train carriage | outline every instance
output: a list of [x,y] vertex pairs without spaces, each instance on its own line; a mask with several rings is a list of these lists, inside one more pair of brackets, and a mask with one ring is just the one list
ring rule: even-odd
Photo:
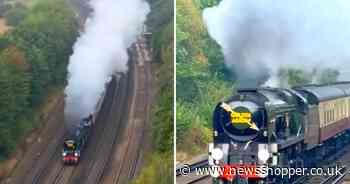
[[[224,102],[220,102],[215,108],[213,116],[213,144],[210,145],[210,154],[219,150],[223,155],[218,158],[213,155],[209,161],[210,165],[231,164],[253,164],[257,166],[266,165],[273,167],[308,167],[323,159],[333,153],[350,139],[349,131],[350,127],[350,82],[341,82],[325,85],[311,85],[295,87],[291,89],[273,88],[239,89],[236,94]],[[277,177],[272,178],[274,183],[278,183],[287,182]],[[272,180],[268,177],[262,177],[261,180]]]
[[308,99],[309,109],[308,117],[307,130],[305,141],[308,145],[310,149],[311,148],[318,145],[339,133],[349,128],[350,126],[348,119],[347,107],[349,97],[344,90],[339,87],[335,85],[331,85],[327,86],[311,86],[299,87],[295,89],[301,92]]
[[116,83],[120,78],[124,74],[120,73],[117,73],[112,75],[106,80],[105,85],[105,90],[102,92],[93,112],[86,117],[81,119],[77,124],[75,124],[73,128],[69,129],[69,136],[68,134],[63,143],[62,154],[62,159],[64,164],[78,164],[80,160],[82,154],[86,146],[88,141],[98,114],[103,105],[107,89],[111,83]]

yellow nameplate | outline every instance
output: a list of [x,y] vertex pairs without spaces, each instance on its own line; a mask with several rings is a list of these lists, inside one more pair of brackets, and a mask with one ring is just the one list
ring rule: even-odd
[[251,118],[252,116],[250,112],[238,112],[232,111],[231,114],[231,119],[233,123],[242,123],[247,124],[251,122]]

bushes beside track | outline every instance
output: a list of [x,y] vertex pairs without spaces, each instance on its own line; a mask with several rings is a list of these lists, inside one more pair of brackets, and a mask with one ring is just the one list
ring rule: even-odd
[[36,116],[36,110],[43,102],[48,93],[48,89],[55,87],[62,86],[66,83],[68,59],[72,52],[72,47],[78,34],[78,27],[73,10],[62,0],[56,0],[50,1],[38,0],[27,9],[13,10],[11,17],[16,16],[18,11],[20,14],[17,18],[13,20],[14,29],[4,36],[0,38],[0,159],[6,159],[16,146],[19,139],[29,130],[36,126],[38,119]]
[[213,108],[221,99],[231,95],[234,87],[234,75],[224,66],[224,57],[220,50],[220,46],[213,40],[209,36],[206,30],[202,17],[202,10],[207,7],[215,5],[220,1],[217,0],[177,0],[177,26],[176,38],[177,43],[176,56],[176,96],[176,103],[177,112],[176,110],[177,125],[176,129],[177,135],[177,160],[184,160],[196,155],[207,151],[207,142],[211,140],[211,121]]
[[150,30],[153,34],[153,39],[152,43],[154,51],[154,66],[153,75],[157,82],[158,89],[155,101],[156,105],[152,109],[151,122],[152,120],[152,151],[146,154],[146,162],[144,167],[141,172],[140,176],[133,182],[136,184],[142,184],[155,183],[164,184],[173,183],[173,125],[173,96],[173,80],[174,76],[173,71],[173,50],[174,36],[173,29],[173,2],[168,0],[149,0],[152,11],[148,16],[147,25]]

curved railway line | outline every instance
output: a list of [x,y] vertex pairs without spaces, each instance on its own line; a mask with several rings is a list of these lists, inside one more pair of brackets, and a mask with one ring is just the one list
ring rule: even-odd
[[341,173],[343,174],[339,175],[334,175],[329,177],[321,182],[321,184],[338,184],[342,183],[342,180],[348,172],[349,171],[347,167],[343,167],[341,170]]
[[193,184],[197,183],[206,184],[212,184],[212,180],[211,176],[207,175],[203,176],[202,176],[198,178],[192,180],[187,183],[189,184]]
[[329,159],[325,160],[325,161],[326,162],[321,164],[324,169],[331,168],[336,167],[334,166],[341,167],[341,174],[339,175],[319,176],[304,176],[299,179],[303,182],[294,182],[295,184],[300,183],[310,184],[314,183],[329,184],[339,184],[343,182],[345,177],[347,176],[349,172],[350,162],[350,155],[349,148],[350,150],[350,145],[348,144],[336,153],[332,155]]
[[[309,176],[305,175],[300,177],[291,184],[342,184],[343,182],[348,180],[350,169],[350,153],[349,151],[350,145],[348,145],[328,159],[322,164],[324,169],[334,167],[336,163],[340,168],[341,175],[317,176]],[[195,169],[198,168],[208,167],[208,159],[203,159],[201,155],[201,159],[197,160],[189,165],[188,166],[191,172],[188,175],[184,176],[181,175],[181,169],[185,166],[178,166],[176,169],[176,176],[177,184],[192,184],[196,183],[205,184],[212,184],[212,179],[209,175],[205,175],[199,176],[195,174]]]
[[124,134],[119,134],[123,137],[119,140],[127,140],[122,142],[118,142],[119,146],[115,147],[116,148],[114,156],[110,158],[107,166],[106,172],[104,172],[100,182],[104,184],[117,183],[126,183],[136,175],[139,169],[140,162],[142,161],[142,146],[145,142],[145,134],[147,130],[148,124],[151,100],[151,96],[149,88],[151,85],[151,76],[150,67],[151,57],[147,50],[146,40],[141,37],[139,42],[135,44],[132,50],[135,50],[138,55],[130,54],[132,60],[136,60],[135,65],[138,65],[129,73],[136,79],[133,86],[135,89],[133,90],[135,98],[133,98],[129,104],[131,109],[133,109],[127,118],[129,122],[124,130]]
[[[205,175],[199,176],[195,174],[195,169],[198,168],[203,167],[207,167],[208,165],[203,164],[208,160],[203,160],[190,165],[189,164],[189,168],[191,168],[191,173],[187,174],[189,175],[183,176],[180,173],[181,166],[176,171],[177,180],[176,184],[196,184],[194,183],[203,184],[210,184],[212,183],[212,179],[210,175]],[[349,168],[345,166],[340,169],[341,175],[332,175],[325,177],[315,177],[311,179],[306,176],[300,177],[295,181],[291,183],[295,184],[309,183],[312,184],[340,184],[342,183],[344,178],[349,172]]]
[[[199,183],[206,184],[210,184],[212,183],[212,179],[210,175],[198,175],[196,174],[196,170],[197,168],[201,168],[208,167],[208,162],[207,155],[202,155],[194,159],[194,161],[186,166],[185,165],[181,165],[176,168],[176,183],[179,184],[190,184]],[[181,170],[185,167],[189,168],[190,173],[187,174],[189,175],[184,176],[181,174]]]
[[147,144],[146,132],[148,128],[151,99],[151,55],[147,47],[145,38],[141,37],[133,46],[129,51],[130,58],[129,63],[129,70],[127,74],[119,74],[111,81],[106,90],[105,97],[98,114],[87,147],[83,152],[80,162],[77,166],[66,166],[62,164],[61,155],[62,144],[66,131],[63,125],[63,109],[62,114],[54,117],[53,122],[48,132],[43,132],[42,137],[47,139],[35,142],[18,165],[12,176],[1,184],[64,184],[73,183],[96,184],[126,183],[136,175],[142,164],[143,145]]

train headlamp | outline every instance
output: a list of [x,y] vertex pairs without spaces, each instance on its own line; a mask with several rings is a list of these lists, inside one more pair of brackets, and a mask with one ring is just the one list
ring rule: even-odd
[[221,160],[223,157],[223,151],[219,148],[215,148],[213,149],[211,155],[212,153],[212,158],[216,160]]
[[76,151],[74,154],[75,157],[78,157],[79,155]]
[[267,159],[268,160],[270,156],[268,149],[268,147],[267,146],[263,144],[259,144],[258,149],[258,158],[261,162],[266,163]]
[[63,157],[67,155],[66,151],[65,153],[64,151],[62,154]]
[[258,152],[258,156],[259,160],[260,160],[265,163],[268,159],[269,158],[269,154],[268,150],[264,149],[262,150],[261,150]]

